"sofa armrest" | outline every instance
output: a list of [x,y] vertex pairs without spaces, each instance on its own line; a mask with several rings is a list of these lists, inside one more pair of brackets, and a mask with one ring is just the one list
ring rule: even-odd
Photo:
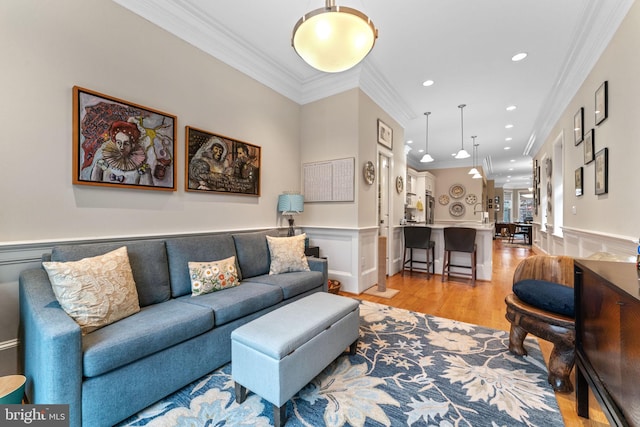
[[46,271],[40,267],[21,272],[19,279],[20,337],[23,348],[22,354],[24,358],[24,374],[27,378],[26,391],[30,403],[55,404],[70,404],[70,416],[72,425],[79,425],[81,418],[81,391],[83,375],[82,356],[82,339],[80,327],[60,306],[54,294]]
[[311,271],[320,271],[323,275],[323,291],[328,293],[328,263],[326,258],[307,257],[308,264]]

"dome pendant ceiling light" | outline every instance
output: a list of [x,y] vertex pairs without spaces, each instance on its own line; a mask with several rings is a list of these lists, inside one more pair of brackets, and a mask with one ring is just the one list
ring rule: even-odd
[[419,160],[423,163],[427,163],[435,161],[434,160],[430,154],[428,152],[428,148],[429,126],[429,116],[432,112],[425,112],[424,114],[426,117],[426,138],[425,153],[421,160]]
[[463,115],[463,110],[466,105],[467,104],[462,104],[457,107],[460,108],[461,116],[461,148],[458,152],[454,157],[457,159],[465,159],[470,157],[470,154],[465,150],[464,149],[464,136]]
[[[474,158],[476,159],[474,163],[474,165],[476,164],[479,159],[478,152],[478,148],[479,144],[476,144],[475,141],[476,136],[471,137],[474,138],[474,149],[473,147],[474,153]],[[483,178],[482,174],[479,171],[479,170],[474,167],[474,168],[476,171],[474,175],[471,177],[474,179],[478,179]]]
[[474,150],[473,148],[473,154],[474,156],[472,160],[473,160],[472,167],[469,171],[468,174],[473,175],[480,173],[476,167],[476,156],[475,158],[476,153],[475,146],[476,148],[475,139],[478,136],[472,136]]
[[353,67],[363,60],[373,47],[378,36],[378,31],[368,17],[358,10],[346,7],[336,6],[334,0],[326,0],[325,7],[314,10],[304,15],[295,25],[292,37],[292,45],[297,54],[306,62],[313,67],[323,72],[334,73],[345,71]]

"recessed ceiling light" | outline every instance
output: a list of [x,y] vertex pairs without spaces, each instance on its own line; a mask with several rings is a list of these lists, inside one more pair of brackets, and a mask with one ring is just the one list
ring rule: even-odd
[[515,162],[515,159],[511,159],[510,162],[513,162],[511,163]]
[[521,61],[527,57],[527,53],[523,52],[519,53],[518,53],[511,58],[512,61],[515,62]]
[[510,137],[508,137],[504,139],[506,140],[504,141],[510,141],[514,138]]
[[515,105],[511,105],[507,107],[506,110],[508,111],[512,111],[516,109],[517,107]]
[[510,168],[507,170],[512,171],[514,170],[514,168]]
[[504,127],[507,129],[513,128],[515,126],[512,124],[508,124]]
[[432,80],[427,80],[423,82],[422,85],[426,87],[430,86],[434,84],[434,81]]
[[408,140],[407,143],[407,144],[411,144],[414,142],[412,140]]
[[512,148],[510,146],[506,146],[505,148],[504,146],[504,150],[509,150]]

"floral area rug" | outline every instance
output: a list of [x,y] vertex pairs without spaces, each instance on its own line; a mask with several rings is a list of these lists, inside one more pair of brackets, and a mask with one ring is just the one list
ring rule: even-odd
[[[564,426],[553,390],[547,382],[547,371],[538,343],[529,337],[525,343],[529,357],[513,356],[508,350],[508,333],[474,325],[367,302],[360,302],[361,327],[357,355],[350,356],[346,353],[338,358],[287,403],[287,426],[492,426]],[[230,363],[128,419],[121,426],[268,426],[273,424],[273,409],[270,403],[251,392],[242,405],[236,404]]]

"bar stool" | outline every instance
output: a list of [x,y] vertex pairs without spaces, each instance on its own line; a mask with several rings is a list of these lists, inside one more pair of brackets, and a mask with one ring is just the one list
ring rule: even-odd
[[[407,269],[407,264],[409,264],[408,268],[411,274],[415,268],[415,270],[421,272],[426,272],[428,277],[430,277],[429,266],[431,266],[431,274],[435,274],[434,260],[435,258],[435,242],[431,240],[431,233],[432,229],[430,227],[416,226],[410,226],[408,227],[404,227],[404,244],[403,259],[402,263],[403,267],[403,276],[404,274],[404,270]],[[413,249],[422,249],[426,251],[426,261],[422,261],[414,260]],[[424,265],[424,267],[414,268],[414,264]],[[406,253],[409,249],[409,259],[406,259]]]
[[[475,285],[476,276],[477,250],[477,246],[475,242],[476,236],[476,229],[463,227],[448,227],[443,229],[444,241],[444,249],[443,266],[442,281],[444,282],[446,273],[448,280],[451,275],[469,277],[472,279],[472,285]],[[451,264],[451,252],[469,253],[471,256],[471,264],[467,265]],[[451,271],[452,267],[457,268],[470,269],[471,273],[456,271]]]

